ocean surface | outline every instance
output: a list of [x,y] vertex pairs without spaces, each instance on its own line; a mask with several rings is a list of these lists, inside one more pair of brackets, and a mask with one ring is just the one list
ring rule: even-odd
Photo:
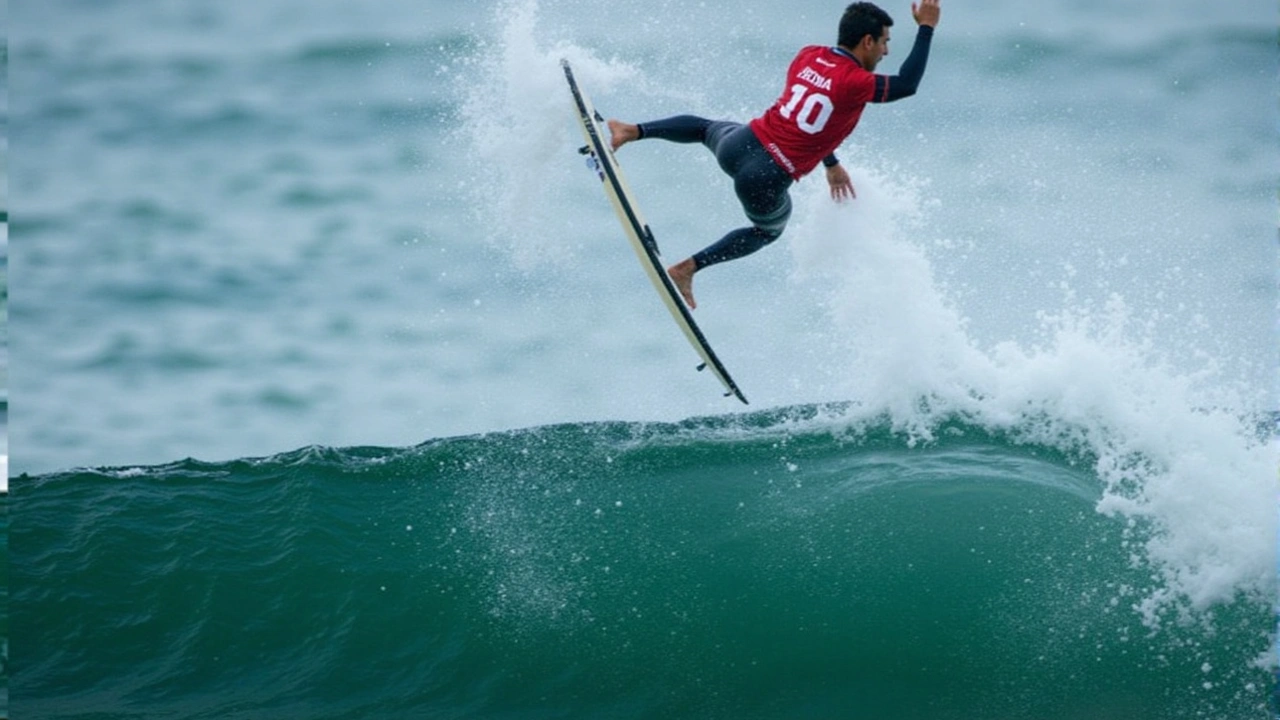
[[[841,5],[560,0],[208,3],[179,0],[49,0],[5,9],[3,311],[4,416],[12,484],[3,499],[3,707],[16,718],[736,718],[1248,719],[1276,717],[1280,315],[1277,209],[1276,5],[1244,0],[1204,11],[1203,3],[946,1],[919,96],[869,110],[841,152],[858,199],[836,205],[818,175],[795,186],[793,223],[774,247],[697,276],[698,322],[752,404],[723,398],[645,281],[593,174],[586,168],[558,60],[566,57],[603,114],[636,121],[686,112],[746,121],[779,96],[782,70],[800,45],[833,42]],[[666,257],[679,260],[743,222],[729,184],[704,149],[656,142],[630,144],[619,157]],[[908,3],[901,4],[884,66],[894,73],[915,36]]]

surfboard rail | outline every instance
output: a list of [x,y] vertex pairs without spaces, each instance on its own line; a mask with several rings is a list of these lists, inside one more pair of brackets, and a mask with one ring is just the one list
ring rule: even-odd
[[588,164],[601,180],[606,193],[643,268],[675,321],[702,361],[697,370],[710,369],[724,387],[726,397],[733,396],[747,405],[746,398],[710,345],[665,269],[658,246],[651,229],[640,213],[605,134],[597,123],[604,121],[577,82],[568,59],[562,59],[561,64],[575,103],[580,127],[587,144],[579,151],[588,157]]

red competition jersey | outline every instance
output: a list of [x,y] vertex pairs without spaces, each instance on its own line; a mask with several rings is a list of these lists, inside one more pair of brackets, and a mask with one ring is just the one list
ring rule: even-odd
[[867,71],[852,57],[825,46],[809,46],[800,50],[788,69],[786,88],[777,102],[760,117],[751,121],[750,127],[778,164],[797,180],[808,173],[837,148],[854,129],[867,102],[886,102],[888,84],[883,77]]

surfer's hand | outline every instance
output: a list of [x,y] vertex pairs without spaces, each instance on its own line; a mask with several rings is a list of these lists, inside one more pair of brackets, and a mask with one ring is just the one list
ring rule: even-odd
[[912,15],[918,25],[924,25],[936,27],[940,18],[939,0],[923,0],[918,4],[912,3]]
[[838,202],[845,199],[856,198],[856,193],[852,184],[850,177],[841,165],[837,164],[826,168],[826,176],[830,189],[832,198]]

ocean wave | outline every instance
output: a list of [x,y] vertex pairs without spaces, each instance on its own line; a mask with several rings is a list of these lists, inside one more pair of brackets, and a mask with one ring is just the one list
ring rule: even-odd
[[[23,513],[13,525],[14,635],[32,654],[15,677],[16,699],[50,717],[73,716],[86,698],[112,698],[120,715],[151,716],[196,700],[213,708],[270,706],[273,687],[286,680],[298,697],[309,697],[344,668],[343,688],[364,687],[325,711],[502,715],[533,707],[550,714],[785,717],[801,707],[859,717],[1039,717],[1094,716],[1238,718],[1265,709],[1272,671],[1257,664],[1272,640],[1268,578],[1208,605],[1184,602],[1182,616],[1151,624],[1147,604],[1179,591],[1144,553],[1161,530],[1153,520],[1097,511],[1108,486],[1088,452],[1028,441],[1032,427],[994,429],[954,416],[936,424],[929,439],[911,436],[884,419],[858,421],[854,405],[805,406],[671,423],[578,423],[434,440],[410,448],[306,448],[269,457],[76,471],[20,478]],[[398,658],[416,671],[387,674],[386,658]]]

